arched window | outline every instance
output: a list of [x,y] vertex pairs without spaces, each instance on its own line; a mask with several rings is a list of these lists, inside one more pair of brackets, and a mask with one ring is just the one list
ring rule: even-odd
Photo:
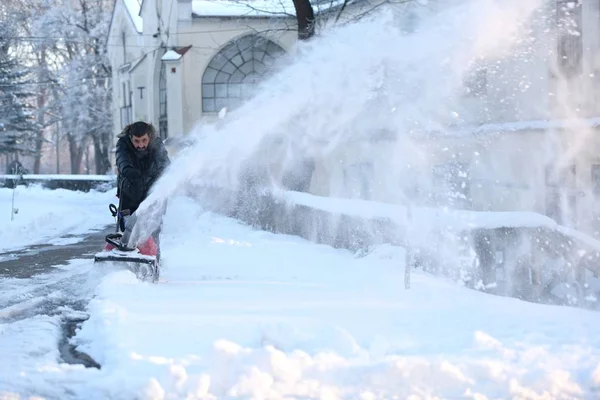
[[167,100],[167,91],[166,72],[166,68],[165,63],[161,61],[161,65],[159,75],[159,80],[158,84],[159,88],[159,135],[164,141],[168,136],[168,123]]
[[256,35],[248,35],[234,41],[222,49],[210,62],[203,75],[202,84],[202,103],[204,112],[216,112],[225,107],[231,108],[243,100],[251,96],[255,85],[261,81],[278,56],[282,55],[284,51],[281,47],[269,40]]

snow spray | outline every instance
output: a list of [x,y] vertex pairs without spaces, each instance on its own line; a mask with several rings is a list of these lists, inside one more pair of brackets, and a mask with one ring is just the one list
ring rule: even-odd
[[[195,143],[180,153],[138,211],[139,221],[132,237],[140,241],[160,223],[153,210],[162,209],[169,196],[190,190],[190,182],[236,190],[241,183],[241,172],[250,162],[259,165],[269,176],[269,185],[281,187],[281,169],[298,164],[299,156],[322,160],[324,165],[336,164],[341,156],[350,157],[345,150],[359,143],[369,143],[380,132],[390,132],[397,138],[380,153],[382,147],[358,146],[360,157],[385,164],[368,183],[379,188],[379,196],[390,202],[419,204],[421,200],[412,191],[416,169],[428,167],[430,155],[421,141],[431,132],[442,132],[454,126],[480,122],[484,110],[471,107],[471,101],[463,97],[465,81],[479,64],[494,65],[514,53],[519,57],[530,54],[535,42],[526,40],[536,28],[534,21],[540,9],[541,0],[494,0],[440,1],[414,7],[387,5],[354,22],[326,28],[313,41],[298,43],[281,62],[281,68],[262,83],[254,97],[237,108],[228,110],[226,116],[215,124],[200,122],[188,135]],[[321,182],[320,194],[343,194],[343,177],[329,173],[332,169],[326,167],[315,173]],[[424,189],[435,184],[424,178],[419,183]]]

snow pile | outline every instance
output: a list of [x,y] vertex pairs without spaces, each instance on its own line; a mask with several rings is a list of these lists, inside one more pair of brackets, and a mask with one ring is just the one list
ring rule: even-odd
[[[128,270],[109,273],[103,280],[88,308],[90,316],[74,338],[79,350],[86,351],[103,366],[98,370],[58,364],[55,353],[32,339],[31,351],[23,349],[16,368],[4,368],[0,385],[4,392],[53,397],[67,394],[89,398],[187,398],[210,399],[256,398],[329,398],[333,399],[418,398],[592,398],[600,388],[597,374],[600,363],[600,330],[596,313],[562,307],[543,306],[471,291],[420,273],[414,273],[411,290],[403,290],[403,249],[383,246],[364,258],[292,237],[252,230],[234,221],[204,212],[189,200],[176,199],[169,209],[164,229],[164,281],[156,285],[138,282]],[[0,328],[14,338],[25,329],[33,339],[57,335],[55,321],[43,318]]]
[[[73,393],[70,389],[69,379],[84,382],[88,375],[82,365],[72,365],[61,362],[60,348],[64,333],[63,324],[67,321],[86,319],[87,315],[74,309],[80,307],[79,302],[86,304],[100,280],[108,271],[100,270],[94,267],[90,260],[73,260],[64,265],[59,266],[52,273],[36,275],[29,279],[6,278],[0,279],[0,355],[0,398],[40,398],[62,399],[73,398]],[[60,378],[60,384],[53,380],[47,381],[43,378],[47,375]]]
[[505,227],[544,227],[553,229],[557,227],[556,222],[544,215],[532,212],[481,212],[425,207],[413,207],[409,210],[407,206],[357,199],[349,199],[317,196],[300,192],[276,190],[272,192],[276,198],[283,200],[287,203],[301,205],[335,214],[343,214],[368,219],[388,219],[403,225],[412,224],[420,228],[433,223],[437,229],[450,228],[456,231],[481,228],[490,229]]
[[241,1],[221,0],[217,1],[207,0],[192,0],[192,10],[195,15],[200,16],[217,16],[260,17],[295,16],[294,4],[290,1],[275,1],[267,0]]
[[112,182],[116,179],[115,176],[107,175],[85,174],[26,174],[21,176],[17,175],[0,175],[0,179],[7,180],[18,180],[22,179],[26,181],[30,180],[41,181],[63,180],[64,181],[89,181],[108,182]]
[[398,396],[482,398],[548,394],[555,398],[568,395],[580,397],[596,384],[589,379],[600,362],[600,330],[595,313],[556,307],[546,307],[469,291],[420,274],[414,276],[412,290],[403,291],[403,251],[389,246],[359,260],[347,252],[312,244],[298,238],[254,231],[231,220],[201,212],[193,203],[179,200],[171,204],[164,229],[164,283],[155,286],[139,283],[127,271],[112,275],[104,281],[90,307],[91,317],[76,338],[83,348],[117,376],[120,371],[128,371],[130,389],[147,398],[165,396],[207,398],[377,398]]
[[[59,341],[59,316],[37,317],[0,325],[0,349],[11,357],[0,360],[0,395],[40,396],[49,398],[142,399],[188,398],[205,399],[265,398],[377,399],[382,398],[592,398],[600,392],[600,329],[596,313],[579,309],[545,306],[478,293],[415,271],[410,291],[403,288],[404,249],[383,245],[361,259],[350,253],[289,236],[253,230],[230,219],[205,212],[189,199],[172,198],[163,230],[163,282],[155,285],[140,282],[127,270],[103,270],[104,275],[87,309],[89,318],[71,341],[101,364],[101,370],[60,363],[54,344]],[[7,287],[7,297],[23,289]]]
[[[94,229],[102,228],[110,224],[112,220],[108,208],[109,203],[114,203],[116,198],[114,190],[104,193],[92,191],[88,193],[60,189],[54,190],[45,189],[37,185],[27,186],[18,186],[16,190],[0,187],[0,251],[4,251],[24,247],[33,244],[44,243],[65,234],[74,235],[82,235]],[[14,208],[17,212],[11,221],[11,211],[14,196]]]

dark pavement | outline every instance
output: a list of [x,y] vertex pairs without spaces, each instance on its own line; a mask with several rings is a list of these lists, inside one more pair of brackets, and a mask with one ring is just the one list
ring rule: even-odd
[[105,243],[104,236],[115,229],[114,224],[108,226],[101,230],[95,231],[86,235],[65,235],[60,239],[78,238],[82,239],[76,243],[70,244],[40,244],[17,250],[5,252],[0,252],[0,277],[27,278],[31,277],[37,274],[52,272],[53,267],[57,265],[66,265],[69,260],[80,258],[88,258],[92,260],[95,253],[101,251]]
[[[102,368],[99,364],[86,354],[77,350],[69,341],[81,324],[86,320],[85,309],[90,299],[89,286],[89,273],[85,270],[81,271],[73,270],[71,274],[56,275],[56,279],[37,281],[34,275],[47,274],[52,277],[57,265],[67,265],[71,259],[89,259],[92,264],[94,254],[102,250],[105,243],[104,236],[114,230],[114,223],[104,228],[84,235],[64,235],[54,244],[40,244],[17,250],[0,253],[0,294],[3,290],[2,278],[15,278],[24,279],[22,291],[14,296],[6,296],[0,302],[0,323],[9,323],[39,315],[63,315],[60,319],[62,334],[57,344],[61,358],[64,362],[72,364],[81,364],[89,368]],[[63,314],[65,309],[73,310],[75,315]],[[68,244],[69,239],[80,239],[75,243]],[[64,293],[64,296],[52,296],[57,293]]]

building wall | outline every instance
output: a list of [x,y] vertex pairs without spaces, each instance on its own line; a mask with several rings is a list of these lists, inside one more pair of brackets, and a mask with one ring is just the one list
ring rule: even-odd
[[[188,133],[200,119],[216,120],[216,113],[202,114],[202,100],[201,81],[204,70],[212,58],[228,43],[238,37],[257,32],[274,29],[275,31],[281,29],[283,25],[278,22],[269,22],[265,19],[253,18],[192,18],[191,1],[155,0],[145,0],[141,12],[144,21],[143,40],[146,52],[151,51],[144,63],[144,76],[138,79],[146,81],[146,102],[140,102],[140,106],[147,110],[138,114],[158,125],[158,74],[160,67],[160,58],[168,48],[192,46],[178,62],[169,64],[168,74],[174,73],[180,77],[180,90],[168,89],[177,96],[168,100],[169,106],[175,110],[169,113],[169,135],[179,136]],[[282,33],[270,33],[264,34],[285,49],[289,49],[296,39],[296,33],[291,31]],[[156,38],[151,37],[156,34]]]
[[[112,71],[112,78],[113,92],[112,99],[113,131],[111,149],[116,142],[116,136],[122,129],[121,107],[123,106],[125,99],[131,100],[131,119],[144,118],[144,106],[143,99],[139,99],[137,87],[146,85],[142,69],[137,68],[133,74],[129,72],[130,67],[136,63],[145,52],[143,37],[136,30],[126,8],[121,0],[116,0],[107,43],[107,52]],[[114,154],[111,152],[110,161],[114,166]],[[130,89],[123,92],[123,84]],[[131,91],[131,96],[126,92]]]

